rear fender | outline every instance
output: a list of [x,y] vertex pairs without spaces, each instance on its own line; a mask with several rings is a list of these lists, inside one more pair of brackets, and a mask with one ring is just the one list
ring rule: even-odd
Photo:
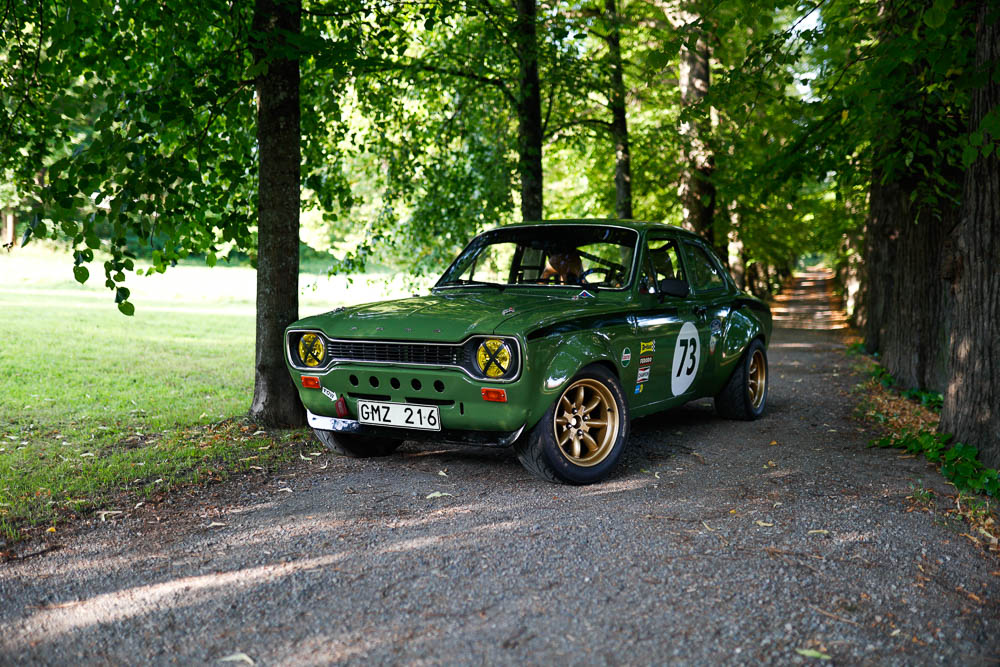
[[754,339],[760,338],[766,342],[766,330],[754,311],[746,307],[742,307],[738,310],[734,310],[728,317],[722,339],[718,344],[717,361],[719,370],[715,377],[718,378],[710,390],[711,394],[715,394],[723,388],[736,368],[744,353]]

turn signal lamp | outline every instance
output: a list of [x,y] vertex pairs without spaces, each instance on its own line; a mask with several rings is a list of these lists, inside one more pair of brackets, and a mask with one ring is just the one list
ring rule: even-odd
[[301,376],[301,383],[304,388],[315,389],[320,389],[320,381],[319,377],[313,376],[307,376],[303,375],[305,376]]
[[481,392],[483,400],[494,402],[506,402],[507,400],[506,392],[504,389],[492,388],[482,388]]

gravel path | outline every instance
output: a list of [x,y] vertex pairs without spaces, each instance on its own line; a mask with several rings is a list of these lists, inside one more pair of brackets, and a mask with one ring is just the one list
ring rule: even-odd
[[918,509],[907,499],[916,483],[948,492],[942,478],[922,461],[865,446],[872,435],[852,418],[854,377],[824,296],[825,275],[805,275],[778,313],[781,324],[770,347],[772,385],[767,416],[754,423],[720,421],[705,401],[634,423],[631,448],[617,475],[602,485],[575,489],[532,479],[508,452],[409,445],[388,460],[358,461],[324,455],[257,484],[235,481],[106,520],[59,538],[63,548],[0,566],[0,663],[213,663],[228,657],[226,664],[411,663],[651,664],[658,663],[802,664],[817,661],[799,651],[819,651],[842,663],[994,664],[1000,660],[1000,566],[963,537],[964,527]]

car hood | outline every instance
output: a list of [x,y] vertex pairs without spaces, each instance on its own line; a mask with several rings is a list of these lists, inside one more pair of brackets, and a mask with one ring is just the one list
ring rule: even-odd
[[363,339],[412,340],[459,342],[476,333],[483,334],[493,333],[502,325],[505,332],[527,332],[563,319],[603,310],[609,305],[600,293],[592,298],[578,298],[579,292],[571,290],[527,292],[522,290],[488,291],[462,289],[451,291],[442,291],[429,295],[342,308],[298,321],[291,328],[318,328],[332,338]]

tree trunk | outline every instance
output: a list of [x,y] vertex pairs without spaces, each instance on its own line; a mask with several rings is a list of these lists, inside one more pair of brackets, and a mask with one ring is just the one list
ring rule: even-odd
[[[1000,468],[1000,267],[1000,160],[995,149],[988,157],[979,156],[965,172],[962,217],[956,231],[956,259],[954,266],[955,314],[950,343],[950,374],[939,428],[943,432],[952,433],[957,441],[979,447],[981,460],[989,467]],[[970,131],[976,131],[987,114],[1000,108],[1000,22],[994,9],[992,23],[988,23],[989,2],[979,2],[976,36],[976,64],[979,71],[989,73],[983,86],[973,93],[970,118]],[[1000,142],[1000,136],[987,136],[984,143]]]
[[870,195],[870,210],[865,247],[866,280],[864,302],[866,310],[865,343],[869,352],[879,352],[882,364],[906,387],[943,391],[947,378],[947,339],[952,313],[952,304],[946,283],[942,282],[941,249],[946,245],[957,218],[957,210],[945,209],[937,216],[925,211],[914,210],[910,203],[912,190],[921,186],[919,182],[882,182],[882,173],[877,170],[873,173]]
[[[697,109],[688,119],[680,123],[679,131],[682,139],[682,160],[684,165],[678,192],[682,205],[684,225],[699,234],[714,246],[714,220],[716,192],[713,180],[714,158],[705,140],[709,130],[704,121],[695,119]],[[692,49],[686,44],[682,46],[680,54],[679,81],[682,111],[690,111],[700,105],[708,93],[710,82],[710,49],[706,40],[699,30],[695,45]],[[697,15],[683,8],[678,16],[685,26],[689,26],[697,20]]]
[[257,131],[259,155],[258,241],[257,274],[255,388],[249,416],[262,424],[273,426],[300,426],[305,424],[304,411],[284,362],[284,328],[298,318],[298,288],[300,181],[300,76],[298,60],[269,56],[275,51],[289,48],[287,36],[300,33],[301,0],[256,0],[253,23],[258,39],[254,52],[255,62],[267,61],[266,69],[256,80],[258,102]]
[[0,225],[2,225],[0,236],[0,246],[5,246],[8,248],[13,248],[15,241],[15,225],[16,221],[13,209],[12,210],[0,211]]
[[633,219],[631,171],[631,160],[626,110],[626,92],[624,81],[621,51],[621,22],[616,7],[615,0],[605,0],[605,16],[609,24],[608,45],[611,64],[611,89],[609,97],[612,119],[611,132],[615,147],[616,164],[615,173],[616,205],[616,218],[621,219]]
[[523,220],[540,220],[543,216],[542,125],[536,26],[536,0],[517,0],[517,24],[515,30],[515,39],[520,68],[519,92],[517,109],[519,128],[519,159],[518,164],[521,183],[521,211]]

